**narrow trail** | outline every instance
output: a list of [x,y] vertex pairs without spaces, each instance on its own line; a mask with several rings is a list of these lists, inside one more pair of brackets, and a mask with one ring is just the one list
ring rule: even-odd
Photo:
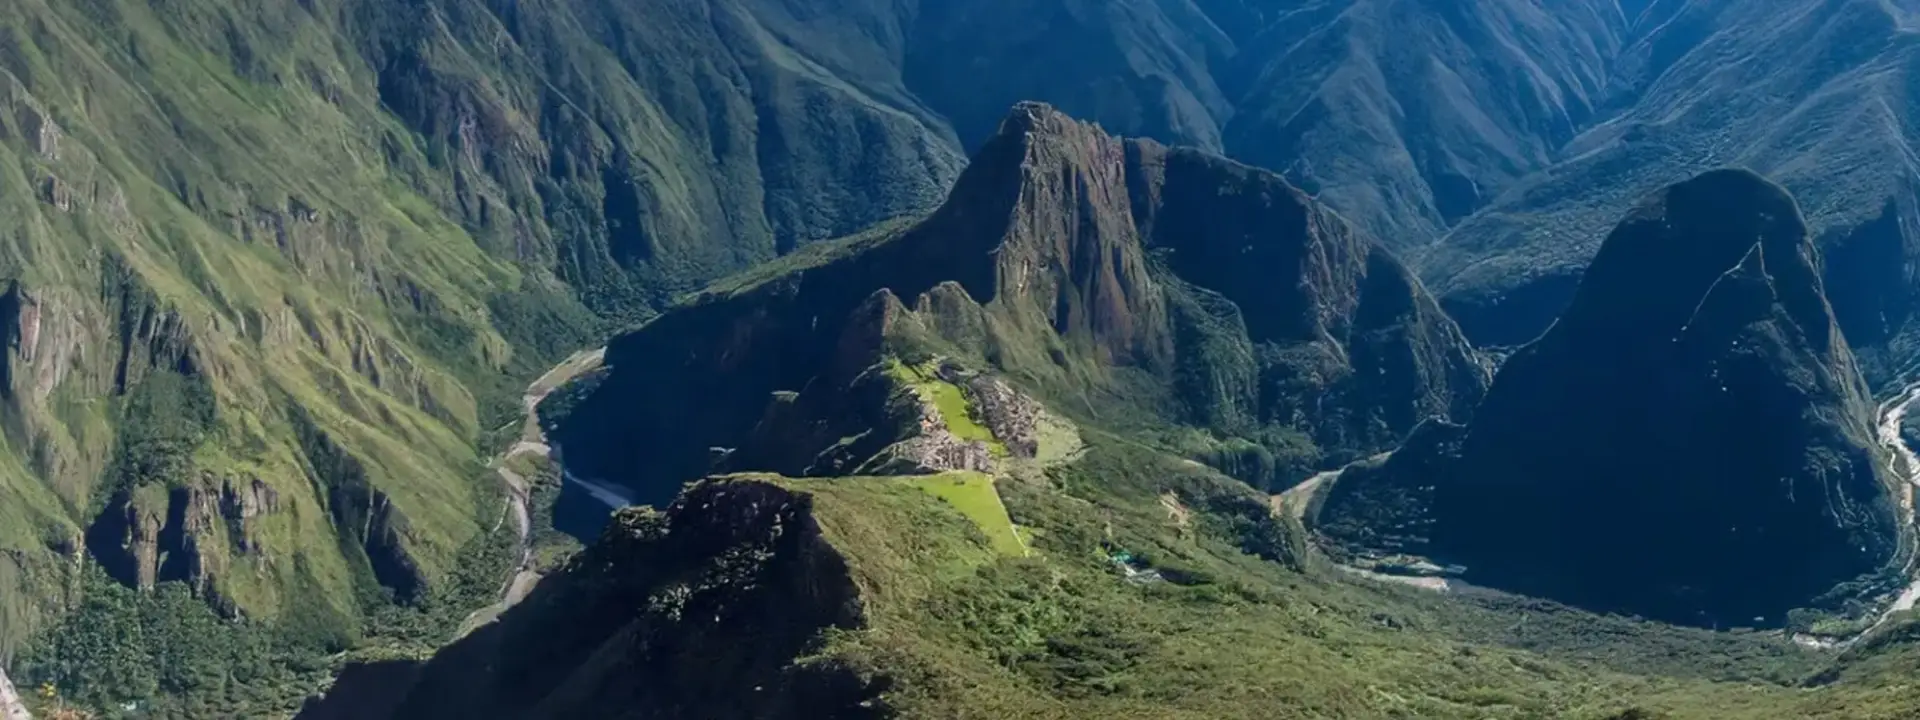
[[5,674],[4,669],[0,669],[0,720],[32,720],[32,716],[17,693],[14,686]]

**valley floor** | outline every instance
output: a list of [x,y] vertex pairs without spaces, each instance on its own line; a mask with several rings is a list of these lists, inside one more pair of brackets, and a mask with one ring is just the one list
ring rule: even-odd
[[[495,463],[497,472],[508,489],[508,509],[516,524],[520,549],[520,561],[514,574],[503,586],[500,601],[469,615],[458,634],[463,635],[494,618],[526,597],[543,575],[537,567],[532,540],[533,524],[529,506],[532,501],[533,481],[514,468],[515,460],[522,457],[533,456],[558,462],[558,453],[549,443],[538,413],[539,404],[554,391],[581,376],[599,368],[604,360],[605,347],[573,354],[530,383],[521,399],[525,412],[520,438]],[[613,490],[575,477],[561,468],[564,482],[580,485],[596,499],[615,509],[631,504],[624,496]]]

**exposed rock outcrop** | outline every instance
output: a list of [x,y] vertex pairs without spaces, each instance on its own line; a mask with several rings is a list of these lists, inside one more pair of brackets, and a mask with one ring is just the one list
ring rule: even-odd
[[118,493],[89,529],[86,547],[107,572],[128,586],[150,592],[160,582],[183,581],[200,594],[211,589],[214,577],[223,572],[228,554],[217,490],[196,483],[173,488],[143,487]]
[[32,715],[3,670],[0,670],[0,720],[32,720]]
[[111,500],[89,529],[86,545],[93,556],[108,573],[124,584],[143,590],[151,590],[157,582],[160,552],[159,543],[167,510],[164,506],[156,507],[135,503],[130,493],[122,493]]
[[399,602],[408,603],[418,601],[427,589],[427,578],[412,554],[411,522],[386,493],[371,483],[361,462],[343,449],[328,435],[302,418],[296,427],[316,481],[325,489],[328,509],[349,561],[366,573],[356,580],[371,580],[392,593]]
[[229,476],[223,481],[220,493],[221,510],[233,535],[234,546],[243,553],[255,553],[261,549],[259,521],[263,516],[279,512],[281,508],[280,495],[277,491],[258,478],[242,478]]

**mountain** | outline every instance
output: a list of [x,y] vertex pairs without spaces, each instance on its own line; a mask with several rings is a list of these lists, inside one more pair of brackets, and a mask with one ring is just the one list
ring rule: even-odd
[[[1875,406],[1825,298],[1818,251],[1792,198],[1779,187],[1745,171],[1717,171],[1674,185],[1646,201],[1609,235],[1566,311],[1546,334],[1508,359],[1469,424],[1428,426],[1383,464],[1340,477],[1320,513],[1358,519],[1379,512],[1407,530],[1399,547],[1465,566],[1469,580],[1589,607],[1685,623],[1785,623],[1790,608],[1838,606],[1850,597],[1881,588],[1912,550],[1903,470],[1875,440]],[[1394,494],[1391,488],[1414,488],[1422,500],[1370,507]]]
[[[272,617],[292,594],[328,598],[327,623],[353,636],[363,593],[425,598],[478,538],[497,491],[478,469],[476,438],[508,422],[518,381],[608,327],[643,320],[684,292],[726,273],[938,203],[964,163],[962,150],[991,142],[1005,107],[1024,98],[1052,99],[1116,130],[1258,159],[1314,184],[1385,244],[1406,245],[1458,212],[1436,187],[1470,184],[1482,195],[1543,160],[1538,140],[1588,113],[1595,64],[1619,42],[1557,43],[1554,31],[1614,39],[1622,22],[1602,2],[1563,16],[1518,1],[1465,10],[1386,2],[1321,3],[1283,12],[1237,1],[1072,3],[1050,8],[748,0],[702,4],[569,2],[532,7],[465,0],[283,2],[240,9],[212,0],[193,0],[165,13],[123,2],[25,7],[9,26],[7,151],[17,169],[5,192],[23,223],[4,251],[7,398],[7,578],[36,577],[0,634],[10,648],[75,598],[52,592],[64,561],[95,549],[120,582],[141,588],[179,579],[214,597],[222,613]],[[1503,51],[1451,75],[1405,62],[1409,36],[1454,59],[1491,37]],[[178,404],[210,408],[186,434],[149,438],[137,414]],[[1371,202],[1376,173],[1335,164],[1382,137],[1376,157],[1392,160],[1391,199]],[[1515,105],[1500,95],[1508,62],[1536,67],[1517,79],[1535,99]],[[1340,430],[1371,450],[1407,424]],[[115,448],[152,448],[166,458],[129,458],[122,473]],[[136,400],[149,367],[160,368],[151,400]],[[1426,123],[1477,130],[1415,138]],[[1386,108],[1357,124],[1341,108]]]
[[1608,110],[1556,151],[1552,166],[1518,183],[1415,260],[1423,276],[1466,330],[1481,344],[1517,345],[1534,339],[1560,313],[1604,237],[1603,230],[1648,193],[1714,166],[1748,166],[1793,191],[1826,258],[1824,273],[1835,314],[1875,387],[1895,379],[1911,358],[1913,182],[1911,104],[1904,89],[1916,56],[1911,9],[1900,3],[1871,1],[1771,0],[1736,4],[1658,2],[1649,4],[1611,68]]
[[[825,245],[707,291],[608,347],[612,373],[557,429],[574,472],[628,484],[643,501],[671,498],[683,484],[715,470],[796,470],[751,462],[751,451],[715,466],[713,454],[748,448],[776,415],[843,418],[830,402],[853,399],[880,336],[907,334],[929,354],[955,356],[1018,379],[1056,406],[1179,437],[1195,454],[1259,485],[1387,448],[1422,419],[1470,408],[1486,385],[1481,361],[1414,278],[1390,255],[1275,175],[1194,151],[1114,138],[1042,104],[1018,105],[961,176],[947,202],[920,222],[886,226],[843,243]],[[772,440],[788,453],[837,443],[851,431]]]
[[[1485,589],[1432,596],[1328,565],[1295,514],[1313,515],[1186,458],[1178,437],[1121,410],[1178,378],[1185,357],[1225,385],[1243,371],[1200,346],[1261,342],[1260,359],[1369,345],[1327,342],[1332,327],[1370,327],[1378,306],[1399,319],[1370,342],[1412,361],[1458,334],[1415,323],[1432,303],[1406,273],[1275,176],[1195,152],[1115,139],[1042,105],[1018,105],[933,215],[805,252],[719,283],[614,343],[609,373],[541,414],[562,434],[569,469],[675,499],[617,512],[596,542],[541,582],[524,601],[428,658],[384,658],[353,664],[300,718],[577,717],[1178,717],[1559,715],[1573,717],[1898,717],[1916,710],[1903,673],[1913,623],[1896,619],[1875,650],[1825,656],[1773,634],[1716,632],[1589,612]],[[1743,612],[1805,588],[1803,582],[1892,554],[1894,505],[1867,432],[1872,410],[1820,293],[1816,256],[1790,198],[1752,175],[1728,171],[1673,188],[1620,228],[1557,331],[1513,357],[1465,426],[1430,415],[1392,455],[1356,468],[1441,468],[1435,543],[1489,554],[1567,545],[1513,532],[1557,522],[1624,554],[1605,568],[1628,602],[1663,597],[1661,581],[1696,572],[1750,582],[1756,596],[1709,592],[1721,612]],[[1204,288],[1239,319],[1230,333],[1182,330],[1178,307]],[[1586,505],[1529,504],[1528,483],[1567,476],[1595,491],[1628,476],[1645,485],[1580,495]],[[1855,520],[1858,537],[1881,543],[1856,556],[1821,521]],[[1371,409],[1334,384],[1298,387],[1334,407]],[[1339,514],[1345,487],[1379,487],[1345,470],[1318,515]],[[1657,393],[1674,400],[1675,416],[1637,427]],[[1759,524],[1735,544],[1715,544],[1722,521]],[[1701,523],[1658,524],[1667,497]],[[1721,476],[1747,483],[1691,493],[1683,484]],[[1731,444],[1739,439],[1782,450],[1745,459]],[[1305,326],[1322,339],[1287,345],[1285,330]],[[1823,496],[1829,503],[1779,502],[1786,492]],[[1565,455],[1591,464],[1545,468],[1539,463]],[[1342,247],[1372,262],[1331,263]],[[1437,475],[1394,474],[1415,487]],[[1412,366],[1435,379],[1450,366]],[[1711,463],[1751,463],[1715,475]]]
[[[341,653],[426,653],[530,562],[511,460],[534,375],[620,329],[603,389],[551,414],[572,469],[629,485],[660,505],[707,475],[753,471],[819,478],[933,471],[1023,472],[1069,419],[1272,490],[1406,443],[1452,447],[1488,388],[1486,361],[1466,340],[1511,347],[1536,338],[1567,304],[1609,224],[1647,192],[1731,159],[1766,172],[1799,193],[1822,252],[1826,296],[1871,388],[1887,387],[1913,358],[1904,84],[1911,11],[1886,0],[1773,0],[1758,3],[1357,0],[1067,0],[1055,3],[777,0],[504,3],[497,0],[102,1],[22,4],[0,21],[0,200],[12,221],[0,235],[0,660],[23,685],[51,681],[71,702],[184,716],[275,715],[328,679]],[[1033,105],[1009,121],[1007,106],[1046,100],[1104,132]]]
[[1278,169],[1396,249],[1421,246],[1438,238],[1519,181],[1557,161],[1559,148],[1607,108],[1611,64],[1630,38],[1628,21],[1614,2],[1537,3],[1526,0],[1468,3],[1439,3],[1404,0],[1324,0],[1286,11],[1246,8],[1269,19],[1241,35],[1234,63],[1235,113],[1224,131],[1224,151],[1243,162]]
[[[282,675],[241,681],[232,667],[309,677],[327,670],[312,659],[390,639],[435,643],[512,570],[513,529],[501,527],[507,490],[486,464],[522,412],[518,389],[533,375],[614,325],[649,316],[676,294],[812,239],[836,236],[937,201],[963,161],[949,130],[886,82],[858,83],[832,75],[793,50],[810,42],[840,47],[833,35],[788,39],[739,8],[671,4],[289,1],[250,4],[195,0],[159,7],[127,2],[22,4],[0,21],[0,196],[11,222],[0,243],[0,615],[0,658],[94,705],[221,697],[195,714],[266,715],[306,690]],[[120,621],[147,628],[104,645],[92,641]]]
[[1557,161],[1557,150],[1606,109],[1614,61],[1632,40],[1628,17],[1610,0],[1544,3],[1533,0],[1449,4],[1409,0],[1313,0],[1282,7],[1243,0],[1134,0],[1096,4],[1074,0],[1038,10],[1019,4],[927,4],[917,22],[927,35],[908,45],[908,86],[946,117],[969,147],[991,134],[1000,108],[1017,100],[1043,100],[1120,134],[1209,150],[1282,172],[1393,249],[1432,242],[1522,178]]
[[[573,561],[572,570],[541,587],[511,619],[461,641],[425,667],[403,671],[413,683],[402,698],[336,697],[333,702],[354,701],[355,707],[313,705],[301,717],[375,717],[371,702],[399,717],[687,717],[701,714],[746,717],[874,717],[870,704],[879,690],[833,663],[793,664],[815,635],[833,628],[853,628],[862,622],[862,597],[843,555],[828,542],[812,497],[763,482],[712,482],[688,493],[663,513],[644,507],[625,509],[614,519],[603,539]],[[530,652],[505,652],[505,648],[536,648]],[[477,685],[476,671],[492,676]]]
[[[1388,37],[1342,17],[1412,18],[1458,50],[1482,29],[1453,31],[1427,6],[1321,5],[1286,12],[1239,2],[1068,3],[1042,10],[912,2],[506,3],[473,0],[178,1],[163,9],[116,0],[77,5],[29,3],[0,23],[2,199],[18,222],[0,243],[0,343],[0,660],[82,646],[104,617],[189,614],[214,628],[255,627],[260,649],[311,658],[403,636],[419,644],[447,629],[511,567],[513,536],[500,522],[507,489],[483,466],[510,437],[526,379],[609,329],[643,321],[714,278],[940,204],[972,150],[994,143],[1005,108],[1017,99],[1053,99],[1117,130],[1225,152],[1261,137],[1306,148],[1349,124],[1298,110],[1341,84],[1260,98],[1262,123],[1239,111],[1259,76],[1314,55],[1282,51],[1326,21],[1352,23],[1356,59]],[[1186,433],[1187,451],[1265,485],[1391,445],[1417,418],[1466,406],[1481,384],[1457,335],[1399,265],[1331,232],[1326,283],[1273,303],[1334,303],[1332,316],[1240,332],[1219,297],[1269,290],[1229,276],[1201,290],[1128,276],[1058,296],[1098,303],[1138,290],[1123,313],[1142,335],[1123,341],[1100,326],[1056,331],[1071,368],[1034,353],[1010,362],[1091,406],[1113,405],[1140,424],[1166,425],[1159,406],[1206,419],[1207,433]],[[157,641],[66,665],[60,684],[100,704],[223,690],[227,681],[103,682],[120,674],[149,679],[165,648]],[[1559,104],[1505,113],[1489,79],[1446,107],[1520,128]],[[1253,175],[1243,186],[1278,198],[1265,208],[1301,235],[1321,211]],[[1291,383],[1342,395],[1332,408],[1306,408],[1261,388]],[[1560,98],[1586,63],[1544,62],[1540,97]],[[1379,368],[1447,367],[1387,389],[1352,381]],[[1471,11],[1462,28],[1507,28],[1525,5]],[[232,639],[203,646],[214,667],[254,666],[225,649],[256,646]],[[1152,243],[1180,258],[1215,252],[1154,229]],[[1123,237],[1061,254],[1118,252],[1157,263]],[[1182,151],[1159,150],[1176,176],[1207,164]],[[264,712],[276,700],[257,698],[205,713]],[[1041,343],[1033,304],[1015,341]],[[1545,47],[1530,19],[1511,47]],[[760,421],[770,383],[738,412]],[[1146,222],[1108,220],[1120,235],[1148,233]],[[178,585],[212,614],[168,600]],[[1319,172],[1324,187],[1371,181]],[[1287,165],[1291,149],[1257,154]],[[1163,211],[1191,218],[1183,199]]]

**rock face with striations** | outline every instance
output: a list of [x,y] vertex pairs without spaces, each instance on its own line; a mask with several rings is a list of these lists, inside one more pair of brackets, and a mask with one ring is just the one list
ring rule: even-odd
[[[1823,294],[1820,264],[1796,204],[1781,188],[1745,171],[1716,171],[1670,187],[1639,206],[1609,237],[1558,324],[1506,362],[1462,438],[1400,451],[1454,457],[1396,457],[1356,480],[1431,486],[1432,550],[1469,567],[1472,580],[1592,607],[1690,623],[1781,623],[1787,610],[1837,600],[1836,587],[1889,568],[1901,554],[1903,518],[1885,453],[1874,444],[1874,406]],[[1353,487],[1329,500],[1367,495]]]
[[711,468],[705,453],[679,448],[767,447],[751,438],[758,427],[812,427],[807,436],[834,440],[858,431],[820,413],[876,414],[820,401],[824,397],[884,397],[857,389],[862,369],[900,352],[945,356],[1004,375],[1048,404],[1110,418],[1155,417],[1209,430],[1193,453],[1262,486],[1280,484],[1321,466],[1386,449],[1425,417],[1463,415],[1478,400],[1488,379],[1479,357],[1401,263],[1278,176],[1197,151],[1115,138],[1044,105],[1019,104],[981,149],[942,207],[920,222],[884,228],[719,286],[609,346],[612,374],[559,430],[571,465],[662,500]]

